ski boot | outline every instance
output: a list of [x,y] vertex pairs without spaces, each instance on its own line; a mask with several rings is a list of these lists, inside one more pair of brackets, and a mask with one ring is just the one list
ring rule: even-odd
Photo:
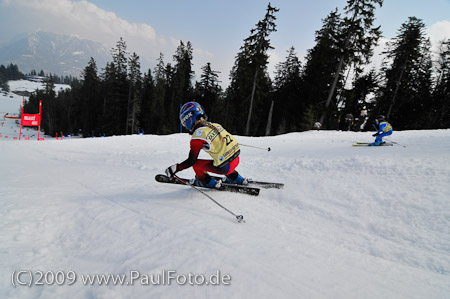
[[244,185],[248,185],[248,181],[247,179],[242,177],[241,175],[237,174],[236,178],[234,179],[232,179],[232,176],[226,177],[225,183],[230,184]]
[[216,180],[213,178],[209,177],[210,179],[208,183],[204,182],[203,182],[196,177],[196,178],[191,181],[191,183],[192,185],[206,188],[220,188],[222,183],[222,181],[220,180]]
[[368,145],[371,146],[379,146],[383,144],[385,142],[380,141],[376,141]]

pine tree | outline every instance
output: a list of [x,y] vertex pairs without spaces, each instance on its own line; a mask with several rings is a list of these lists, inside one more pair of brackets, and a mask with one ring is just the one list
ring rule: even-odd
[[217,120],[219,116],[222,106],[220,102],[222,94],[222,89],[219,84],[218,74],[219,72],[212,70],[210,62],[209,62],[204,66],[202,68],[202,73],[200,77],[200,81],[196,83],[195,92],[195,97],[196,101],[200,103],[207,113],[211,118]]
[[142,86],[142,109],[141,113],[139,117],[142,130],[149,133],[154,133],[156,132],[152,127],[152,123],[156,120],[157,116],[152,109],[152,104],[155,100],[155,85],[151,70],[149,68],[148,73],[144,74]]
[[302,122],[302,115],[306,108],[306,104],[301,96],[301,74],[302,68],[301,63],[295,52],[295,48],[291,47],[288,51],[288,55],[285,61],[276,65],[276,71],[274,81],[275,90],[273,95],[274,101],[274,113],[273,126],[278,134],[300,130],[300,125]]
[[91,57],[90,61],[83,71],[82,76],[83,76],[82,83],[80,90],[81,122],[81,127],[82,133],[84,137],[93,136],[94,132],[97,128],[99,119],[99,114],[101,113],[102,105],[101,97],[99,92],[100,86],[100,81],[97,74],[97,66],[95,60]]
[[167,110],[173,112],[169,113],[170,118],[169,119],[172,132],[177,132],[179,129],[179,123],[178,113],[174,113],[179,111],[180,106],[192,98],[193,91],[192,80],[194,73],[192,70],[193,48],[189,40],[185,45],[181,40],[180,43],[173,58],[174,61],[173,74],[170,81],[171,89],[172,95],[171,93],[170,103]]
[[116,47],[111,50],[113,61],[110,65],[111,77],[109,78],[111,81],[110,88],[108,91],[108,105],[106,105],[105,125],[106,133],[110,135],[117,135],[126,134],[127,114],[127,108],[129,89],[129,83],[127,79],[127,58],[128,54],[126,51],[126,42],[121,38],[117,43]]
[[34,113],[34,114],[39,112],[39,101],[42,100],[42,113],[41,120],[42,126],[46,134],[51,136],[55,136],[55,134],[58,130],[58,112],[57,107],[56,94],[54,90],[54,86],[53,79],[51,78],[46,82],[44,90],[36,90],[36,96],[32,101],[30,96],[30,101],[35,102],[30,106],[34,107],[31,109],[35,112],[24,112],[27,113]]
[[[317,31],[315,39],[316,45],[308,51],[305,62],[302,78],[301,96],[310,110],[309,117],[314,114],[316,118],[315,122],[319,121],[319,117],[328,111],[324,109],[324,105],[329,89],[331,83],[335,76],[335,72],[339,62],[335,59],[341,54],[342,26],[341,17],[337,9],[329,14],[323,21],[323,25],[321,29]],[[328,128],[337,128],[337,119],[331,120],[331,111],[335,112],[337,108],[334,103],[329,109],[329,117],[327,124]]]
[[[166,99],[168,93],[167,91],[169,87],[169,74],[166,73],[167,68],[164,62],[164,56],[161,52],[154,70],[155,77],[154,80],[155,87],[154,88],[154,100],[152,101],[151,108],[150,118],[152,119],[151,124],[152,124],[151,131],[157,134],[167,134],[172,132],[169,129],[169,125],[166,119],[167,115],[168,107]],[[173,111],[170,112],[173,114]]]
[[126,132],[131,134],[136,133],[140,127],[139,120],[139,116],[141,112],[142,102],[141,94],[142,82],[142,76],[140,71],[140,67],[139,56],[134,52],[129,59],[129,75],[128,73],[129,87],[128,101],[127,112],[127,123]]
[[[251,135],[263,135],[266,128],[266,122],[269,111],[269,94],[271,90],[271,81],[267,72],[268,58],[267,50],[274,48],[270,44],[269,36],[272,32],[276,31],[275,14],[279,9],[272,7],[269,2],[264,19],[260,21],[256,24],[256,28],[251,30],[251,34],[248,38],[244,39],[244,45],[241,47],[230,75],[231,82],[227,92],[227,110],[231,116],[229,119],[230,123],[227,127],[234,128],[234,130],[240,134]],[[242,130],[244,121],[246,123],[245,130]],[[243,115],[243,111],[248,111],[247,116]]]
[[384,62],[382,69],[383,76],[386,83],[380,90],[375,110],[376,114],[383,114],[393,122],[397,129],[420,129],[424,124],[424,112],[430,108],[431,98],[431,63],[430,44],[424,33],[425,25],[421,20],[415,17],[410,17],[401,27],[397,36],[388,45],[388,49],[385,53],[387,58]]
[[100,89],[101,98],[102,102],[102,106],[100,116],[100,125],[97,133],[101,136],[108,134],[108,135],[112,135],[113,130],[110,119],[109,121],[111,112],[110,111],[110,104],[112,101],[111,96],[114,84],[115,84],[115,68],[113,62],[108,62],[100,75],[101,82]]
[[[341,53],[338,57],[338,65],[334,75],[334,78],[328,93],[327,99],[325,103],[325,109],[328,109],[333,99],[336,87],[341,75],[342,71],[349,67],[353,66],[357,71],[357,73],[361,71],[359,66],[369,63],[369,59],[373,54],[373,47],[376,45],[381,34],[379,27],[373,27],[375,4],[382,6],[383,0],[348,0],[345,9],[347,16],[343,22],[343,30],[341,35],[344,39],[341,45]],[[320,121],[323,124],[327,111],[325,110],[322,114]]]
[[435,87],[433,93],[433,106],[430,112],[431,116],[430,117],[433,128],[450,128],[450,39],[445,40],[447,41],[442,41],[439,50],[439,57],[437,69],[438,74],[436,80]]

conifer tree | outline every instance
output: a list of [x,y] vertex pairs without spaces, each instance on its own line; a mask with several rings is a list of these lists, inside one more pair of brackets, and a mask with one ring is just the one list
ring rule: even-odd
[[196,101],[200,103],[205,110],[212,119],[216,119],[219,118],[220,110],[222,106],[220,102],[222,91],[222,89],[219,84],[218,74],[219,72],[212,70],[210,62],[209,62],[204,66],[202,68],[202,73],[200,77],[200,81],[196,83],[195,92],[195,97]]
[[424,123],[424,112],[430,109],[431,97],[431,63],[430,44],[424,33],[425,26],[421,19],[414,17],[410,17],[407,22],[403,23],[397,36],[388,45],[388,50],[384,53],[387,55],[382,68],[385,84],[380,90],[375,111],[378,114],[383,114],[392,121],[395,126],[399,129],[416,129],[421,128]]
[[[319,117],[324,114],[325,100],[329,90],[330,84],[333,80],[335,76],[335,72],[339,62],[335,59],[341,54],[342,26],[341,17],[336,8],[324,19],[322,28],[316,32],[315,36],[316,45],[308,51],[302,76],[302,82],[301,95],[309,109],[308,117],[311,118],[315,116],[315,122],[319,121]],[[337,128],[332,125],[330,119],[328,122],[328,128]],[[336,106],[332,106],[333,110],[336,110]],[[337,124],[337,120],[332,123]]]
[[155,85],[151,70],[150,68],[146,74],[145,72],[143,80],[141,93],[142,101],[142,110],[140,116],[140,121],[141,127],[144,132],[153,133],[157,132],[152,128],[152,122],[156,119],[157,115],[152,110],[152,104],[155,100]]
[[433,106],[430,112],[431,115],[430,118],[433,128],[450,128],[450,39],[445,40],[447,41],[442,41],[439,48],[439,55],[437,69],[437,77],[433,94]]
[[112,135],[119,135],[126,134],[127,108],[129,89],[129,83],[127,79],[127,58],[128,54],[126,51],[127,47],[125,42],[122,38],[116,43],[116,47],[111,50],[113,60],[110,64],[111,75],[109,79],[111,80],[110,89],[108,89],[108,105],[106,105],[106,133]]
[[166,99],[168,94],[169,82],[168,74],[166,72],[167,68],[164,62],[164,56],[161,52],[157,62],[157,64],[154,70],[154,99],[151,103],[151,112],[149,117],[152,119],[151,124],[152,125],[150,131],[159,134],[166,134],[170,133],[169,126],[166,119],[167,115],[168,107]]
[[302,68],[301,63],[295,52],[295,48],[291,47],[288,51],[288,55],[285,61],[276,65],[276,71],[274,81],[274,85],[275,89],[273,97],[274,101],[274,113],[273,126],[278,134],[300,130],[300,125],[302,122],[302,115],[306,108],[306,104],[301,96],[300,90],[301,88],[301,74]]
[[191,99],[193,91],[192,82],[192,78],[194,74],[192,70],[193,49],[191,43],[188,41],[185,45],[181,40],[180,43],[173,58],[174,61],[173,74],[170,81],[171,85],[171,92],[172,92],[170,100],[169,109],[172,113],[169,113],[170,125],[173,131],[176,132],[179,130],[179,124],[178,113],[173,113],[175,111],[179,111],[181,105]]
[[97,66],[95,60],[91,57],[90,61],[83,71],[82,76],[83,76],[82,83],[80,90],[80,103],[81,109],[80,113],[81,123],[81,127],[82,133],[84,137],[93,136],[94,132],[97,128],[99,119],[99,114],[101,113],[102,105],[101,97],[99,92],[100,86],[100,81],[97,72]]
[[[271,81],[267,72],[268,58],[267,50],[274,48],[270,44],[269,36],[272,32],[276,31],[275,14],[279,9],[272,7],[269,2],[264,19],[260,21],[256,24],[256,28],[252,29],[248,38],[244,39],[244,44],[237,55],[236,60],[230,75],[231,82],[227,91],[228,111],[230,115],[228,127],[234,128],[234,130],[240,134],[251,135],[260,135],[264,134],[266,127],[266,122],[269,111],[269,93],[271,90]],[[248,111],[247,113],[243,115],[244,111]],[[246,125],[243,131],[244,122]]]
[[140,126],[139,121],[139,116],[141,112],[142,100],[141,96],[142,80],[142,76],[140,71],[140,67],[139,56],[134,52],[129,59],[129,72],[128,76],[129,86],[128,100],[127,111],[127,115],[126,132],[131,134],[136,133]]
[[370,58],[373,54],[373,47],[376,45],[381,34],[379,27],[372,27],[375,19],[374,14],[376,4],[382,6],[383,0],[348,0],[345,8],[346,16],[343,21],[343,30],[341,36],[343,39],[340,45],[340,55],[336,57],[338,62],[333,81],[332,81],[325,104],[325,110],[322,114],[320,121],[323,125],[328,108],[332,102],[337,84],[343,71],[348,67],[353,66],[360,73],[360,66],[368,63]]

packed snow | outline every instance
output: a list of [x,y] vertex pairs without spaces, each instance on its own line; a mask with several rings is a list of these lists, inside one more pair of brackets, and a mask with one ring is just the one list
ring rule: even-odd
[[[156,183],[154,176],[170,165],[184,160],[187,156],[190,135],[184,133],[164,136],[149,135],[117,136],[108,138],[25,140],[7,141],[0,137],[0,190],[0,298],[334,298],[450,298],[450,130],[396,131],[388,139],[397,143],[392,147],[351,147],[355,141],[371,142],[373,132],[312,131],[260,138],[237,136],[239,143],[272,149],[267,151],[242,146],[238,170],[244,176],[254,179],[286,183],[284,189],[262,189],[258,197],[201,189],[233,213],[244,215],[245,223],[238,223],[235,218],[198,191],[186,186]],[[89,281],[96,274],[125,279],[122,283]],[[178,174],[191,179],[195,173],[190,169]]]

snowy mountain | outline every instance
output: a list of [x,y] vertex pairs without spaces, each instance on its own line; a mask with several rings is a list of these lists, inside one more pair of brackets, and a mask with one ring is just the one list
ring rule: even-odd
[[[45,141],[0,139],[0,298],[266,298],[351,299],[448,298],[450,289],[450,130],[396,131],[389,139],[398,143],[389,147],[351,147],[355,141],[372,141],[371,132],[313,131],[261,138],[236,136],[240,143],[264,148],[271,147],[270,152],[242,146],[238,171],[246,177],[285,183],[284,189],[262,189],[258,197],[208,190],[204,192],[235,213],[244,215],[245,223],[237,223],[236,219],[199,192],[186,186],[156,183],[153,176],[187,157],[190,136],[186,134],[129,136],[58,140],[46,137]],[[7,98],[0,98],[0,111],[7,109],[18,110]],[[194,172],[190,169],[179,173],[183,177],[194,177]]]
[[70,35],[60,35],[41,31],[16,39],[0,48],[0,64],[6,65],[12,63],[18,65],[20,71],[24,73],[28,73],[33,69],[37,71],[44,70],[45,73],[50,73],[58,75],[70,75],[78,77],[87,65],[91,57],[95,59],[99,68],[105,66],[107,61],[111,61],[111,55],[109,49],[100,43],[83,39]]

